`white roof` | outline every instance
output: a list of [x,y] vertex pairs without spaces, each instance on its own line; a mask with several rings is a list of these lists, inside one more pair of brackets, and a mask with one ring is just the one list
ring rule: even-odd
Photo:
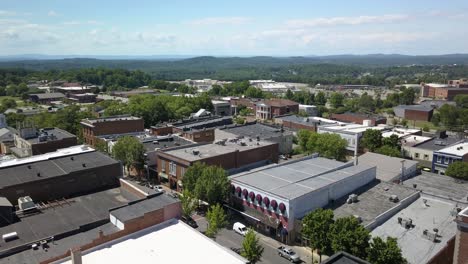
[[[93,264],[110,263],[114,264],[123,263],[129,263],[130,258],[132,263],[197,263],[212,264],[210,263],[237,264],[246,263],[246,260],[232,251],[223,247],[192,228],[183,223],[176,220],[170,220],[170,221],[157,225],[148,228],[129,235],[125,237],[111,241],[86,251],[82,252],[82,262],[88,264]],[[71,259],[60,263],[72,263]]]
[[414,145],[428,141],[432,139],[431,137],[420,136],[416,135],[409,135],[405,137],[404,137],[402,141],[403,145],[407,145],[414,146]]
[[467,154],[468,154],[468,142],[464,142],[462,143],[456,144],[440,150],[436,152],[441,152],[446,154],[459,156],[463,156]]
[[427,86],[435,87],[439,88],[444,87],[448,87],[448,85],[446,84],[433,83],[424,84]]
[[0,168],[19,165],[24,164],[32,163],[36,162],[64,156],[79,154],[95,151],[96,150],[86,145],[78,145],[67,148],[59,149],[57,151],[39,155],[37,155],[25,158],[15,159],[9,159],[4,161],[0,161]]
[[85,86],[75,86],[73,87],[58,87],[59,89],[64,90],[84,90],[89,88]]

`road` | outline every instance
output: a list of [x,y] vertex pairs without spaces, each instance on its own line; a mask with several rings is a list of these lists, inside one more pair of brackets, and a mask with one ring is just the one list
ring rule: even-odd
[[[261,234],[256,234],[259,238],[260,242],[264,248],[264,250],[261,261],[257,263],[266,264],[285,264],[290,262],[284,258],[278,256],[276,249],[278,247],[282,244],[272,239]],[[244,237],[236,233],[232,230],[232,226],[228,226],[228,227],[221,230],[217,235],[215,241],[221,245],[232,250],[236,252],[240,252],[241,246]],[[201,232],[205,232],[207,225],[205,218],[198,216],[194,216],[195,220],[199,226],[198,229]],[[308,260],[301,263],[311,263],[310,257],[305,257],[300,252],[301,260]]]

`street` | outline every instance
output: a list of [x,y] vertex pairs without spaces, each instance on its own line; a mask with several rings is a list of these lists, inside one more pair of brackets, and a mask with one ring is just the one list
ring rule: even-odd
[[[268,264],[275,264],[290,263],[287,259],[280,257],[277,253],[277,249],[281,244],[281,243],[273,239],[262,234],[257,233],[257,237],[259,238],[260,242],[264,248],[264,250],[261,261],[257,263]],[[243,236],[236,233],[232,230],[232,224],[230,223],[227,227],[222,229],[216,236],[215,241],[221,245],[238,253],[239,253],[242,246]],[[296,249],[297,247],[292,248],[299,254],[303,263],[311,263],[311,259],[310,254],[304,248]],[[205,231],[207,227],[207,222],[205,218],[198,215],[192,216],[197,223],[199,227],[197,229],[201,232]]]

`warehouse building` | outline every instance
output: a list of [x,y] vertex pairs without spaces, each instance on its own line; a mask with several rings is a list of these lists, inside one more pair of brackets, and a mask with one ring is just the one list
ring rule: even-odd
[[354,165],[350,163],[345,163],[318,157],[308,157],[301,160],[297,160],[245,173],[238,174],[231,176],[231,191],[232,208],[240,212],[261,232],[266,233],[286,243],[293,242],[300,228],[296,221],[315,209],[323,207],[367,184],[375,180],[377,168],[364,165]]
[[368,152],[358,157],[358,159],[360,164],[363,164],[371,166],[376,166],[377,173],[376,174],[376,178],[382,181],[391,182],[400,182],[416,175],[418,162],[416,161],[393,157],[376,153]]

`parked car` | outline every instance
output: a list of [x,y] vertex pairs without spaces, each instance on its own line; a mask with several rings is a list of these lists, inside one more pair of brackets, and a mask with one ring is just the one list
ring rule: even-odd
[[239,222],[235,222],[237,223],[234,223],[233,228],[234,232],[235,232],[243,236],[245,236],[248,230],[246,227],[246,226]]
[[197,228],[198,226],[195,220],[192,219],[194,218],[183,216],[182,215],[181,219],[183,222],[194,228]]
[[279,255],[284,258],[294,263],[297,263],[301,261],[299,256],[290,248],[283,246],[281,246],[277,248],[278,254]]

